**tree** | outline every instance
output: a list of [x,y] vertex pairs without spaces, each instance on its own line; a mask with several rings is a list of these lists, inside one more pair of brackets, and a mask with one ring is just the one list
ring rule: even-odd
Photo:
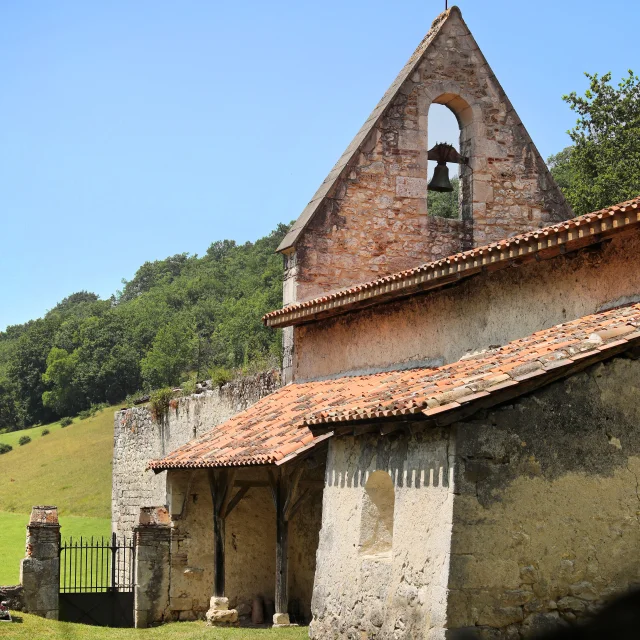
[[49,353],[47,360],[47,368],[43,376],[43,381],[51,388],[43,393],[42,398],[43,405],[51,409],[59,416],[76,413],[83,408],[83,399],[75,380],[78,363],[78,352],[69,353],[65,350],[55,347]]
[[450,180],[453,187],[453,192],[442,192],[428,191],[427,196],[427,210],[429,215],[446,218],[452,218],[456,219],[460,217],[459,211],[460,185],[459,177],[454,177]]
[[47,358],[53,342],[58,325],[56,318],[47,318],[34,321],[28,328],[17,340],[10,360],[7,367],[8,376],[15,390],[15,395],[17,406],[21,421],[26,425],[30,425],[40,422],[51,421],[55,416],[55,412],[43,405],[42,396],[46,389],[46,384],[43,379],[43,375],[47,367]]
[[261,315],[282,305],[282,258],[274,252],[290,227],[280,224],[271,234],[256,241],[239,245],[229,240],[214,242],[203,258],[181,254],[143,265],[119,299],[101,300],[94,294],[83,291],[68,296],[41,319],[10,327],[0,334],[0,428],[18,428],[72,414],[102,402],[115,403],[146,386],[178,385],[185,373],[193,372],[202,377],[212,367],[264,366],[265,358],[277,359],[281,351],[281,334],[262,326]]
[[564,193],[578,216],[640,195],[640,79],[630,70],[629,75],[621,80],[616,88],[611,82],[611,72],[602,76],[585,74],[589,80],[589,88],[583,97],[574,92],[562,97],[579,116],[575,127],[568,132],[573,143],[572,147],[549,159],[553,175],[564,187]]
[[122,400],[128,394],[140,389],[142,382],[140,371],[140,355],[135,348],[128,344],[117,344],[113,348],[99,370],[96,385],[100,391],[101,397],[100,401],[112,404]]
[[94,293],[88,292],[83,290],[70,295],[65,298],[54,307],[48,314],[60,313],[66,316],[71,313],[78,316],[79,309],[90,308],[92,304],[99,301],[99,297]]
[[197,337],[191,322],[187,318],[179,317],[159,330],[153,342],[152,348],[142,361],[141,366],[143,377],[149,386],[155,388],[177,385],[183,372],[193,362],[197,345]]
[[0,429],[5,429],[9,431],[15,430],[21,426],[16,405],[14,390],[9,380],[0,377]]
[[195,257],[191,258],[186,252],[169,257],[164,260],[150,262],[146,262],[140,267],[131,281],[123,280],[124,287],[119,298],[120,302],[132,300],[144,293],[149,291],[155,286],[163,282],[171,282],[183,272],[183,271]]
[[216,241],[211,244],[207,250],[206,255],[211,259],[219,262],[223,259],[228,255],[230,251],[236,247],[236,241],[226,239],[221,241]]
[[573,176],[573,171],[570,162],[573,147],[569,146],[558,153],[550,156],[547,160],[548,166],[556,182],[565,195],[568,194],[572,184]]

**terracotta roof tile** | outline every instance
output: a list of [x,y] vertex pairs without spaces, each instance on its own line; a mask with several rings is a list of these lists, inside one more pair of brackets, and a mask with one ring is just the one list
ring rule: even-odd
[[310,431],[331,430],[332,425],[422,413],[435,419],[475,402],[486,402],[511,387],[514,394],[525,392],[527,383],[535,379],[544,384],[583,361],[602,360],[640,341],[640,304],[632,304],[545,329],[501,347],[483,352],[437,368],[421,368],[303,383],[291,384],[264,398],[248,409],[171,453],[163,459],[150,462],[149,468],[157,469],[275,464],[287,459],[328,437],[324,434],[316,436]]
[[[264,324],[271,327],[291,326],[322,317],[327,317],[439,287],[450,283],[452,273],[461,279],[478,273],[484,266],[491,264],[492,269],[505,268],[517,261],[528,260],[545,251],[554,251],[558,253],[578,249],[629,229],[640,224],[640,196],[635,199],[547,227],[515,236],[407,270],[388,275],[310,300],[290,305],[266,314],[262,319]],[[394,283],[393,289],[388,288],[389,283]]]

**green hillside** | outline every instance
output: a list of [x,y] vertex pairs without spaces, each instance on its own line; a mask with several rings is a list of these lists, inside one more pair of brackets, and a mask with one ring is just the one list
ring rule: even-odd
[[41,318],[0,331],[0,431],[11,431],[80,414],[95,405],[120,403],[130,394],[205,378],[210,374],[218,379],[227,379],[231,369],[262,368],[268,363],[278,366],[281,349],[281,333],[262,326],[261,315],[282,305],[282,257],[274,252],[289,227],[280,224],[277,229],[266,237],[240,245],[228,240],[214,242],[202,257],[183,253],[142,265],[131,280],[125,282],[122,290],[105,300],[90,292],[82,291],[69,295]]
[[[0,545],[0,585],[10,585],[19,583],[19,574],[20,560],[24,557],[26,534],[26,527],[30,514],[7,513],[0,510],[0,529],[2,533],[2,545]],[[66,515],[62,518],[61,535],[65,540],[71,536],[75,539],[81,537],[98,538],[102,536],[109,537],[111,528],[109,519],[101,518],[90,518]]]
[[[6,434],[0,434],[0,443],[7,443],[13,446],[13,450],[0,456],[0,511],[28,514],[32,506],[38,504],[50,504],[58,506],[60,515],[71,515],[101,518],[110,518],[111,482],[111,463],[113,443],[113,415],[118,406],[100,411],[95,417],[76,421],[62,429],[58,422],[47,426],[51,433],[41,436],[43,426]],[[23,446],[18,445],[18,439],[25,435],[31,436],[31,442]]]
[[[58,422],[45,426],[51,433],[41,436],[44,426],[0,435],[0,442],[11,445],[13,450],[0,456],[0,527],[2,543],[0,547],[0,584],[16,584],[19,580],[19,562],[24,555],[26,527],[32,506],[41,504],[56,505],[59,509],[63,538],[82,536],[95,537],[110,535],[111,465],[113,442],[113,417],[118,405],[101,411],[87,420],[77,420],[63,429]],[[20,447],[17,440],[27,434],[32,441]]]

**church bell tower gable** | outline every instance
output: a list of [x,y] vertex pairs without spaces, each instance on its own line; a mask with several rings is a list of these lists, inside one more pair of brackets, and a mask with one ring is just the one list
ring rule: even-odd
[[[285,304],[301,301],[440,258],[574,216],[526,130],[467,27],[457,6],[442,13],[311,201],[280,246],[287,268]],[[438,141],[438,132],[428,130],[429,108],[435,103],[444,105],[454,113],[460,128],[460,155],[466,160],[460,165],[461,197],[458,219],[429,216],[427,204],[428,149]]]

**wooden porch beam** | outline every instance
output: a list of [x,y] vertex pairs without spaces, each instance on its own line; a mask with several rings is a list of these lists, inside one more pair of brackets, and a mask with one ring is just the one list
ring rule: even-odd
[[220,510],[226,491],[227,469],[211,469],[208,474],[213,510],[214,550],[214,597],[224,597],[225,593],[225,522],[224,518],[220,516]]
[[289,521],[287,515],[291,505],[296,495],[301,476],[304,470],[303,466],[299,466],[294,469],[288,482],[287,482],[285,502],[283,508],[285,520]]
[[305,489],[294,503],[289,506],[285,513],[285,516],[288,522],[292,520],[295,515],[307,498],[311,495],[312,491],[311,489]]
[[[239,488],[247,487],[250,488],[270,488],[274,485],[270,481],[248,480],[236,480],[234,487]],[[307,480],[301,479],[299,482],[299,488],[305,488],[320,489],[324,487],[324,480]]]
[[226,518],[230,514],[237,505],[250,489],[252,487],[247,485],[240,488],[235,495],[230,501],[227,506],[225,516]]
[[220,492],[219,516],[224,519],[226,518],[228,506],[233,496],[234,483],[236,474],[236,469],[232,469],[226,472],[226,477],[224,481],[224,486]]
[[275,588],[275,611],[277,615],[288,614],[288,545],[289,523],[310,491],[310,487],[305,488],[300,496],[296,499],[298,488],[301,484],[301,480],[305,467],[299,464],[289,472],[285,467],[279,467],[275,469],[267,468],[268,475],[276,512],[276,565]]

